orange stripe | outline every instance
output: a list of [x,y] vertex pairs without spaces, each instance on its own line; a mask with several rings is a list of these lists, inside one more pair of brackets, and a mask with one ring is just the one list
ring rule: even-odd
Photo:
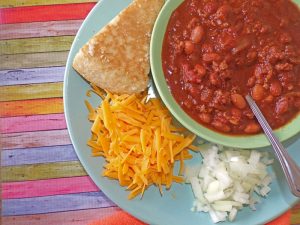
[[62,113],[63,111],[63,102],[62,98],[51,98],[47,99],[42,99],[26,100],[18,101],[0,102],[0,109],[4,109],[5,110],[0,110],[0,117],[6,117],[21,116],[30,115],[45,114]]
[[11,8],[0,8],[0,24],[22,23],[29,22],[55,21],[69,20],[73,20],[84,19],[96,3],[80,3],[78,4],[63,4],[55,5],[35,6],[31,6]]
[[291,211],[289,210],[287,211],[281,215],[279,217],[268,223],[265,225],[279,225],[290,224],[291,216]]

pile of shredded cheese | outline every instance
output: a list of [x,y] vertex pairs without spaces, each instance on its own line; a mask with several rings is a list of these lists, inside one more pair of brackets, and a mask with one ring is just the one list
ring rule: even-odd
[[[104,92],[93,85],[93,91],[102,98],[102,103],[96,110],[91,106],[88,101],[85,102],[89,112],[89,120],[93,122],[91,129],[92,135],[87,144],[91,147],[93,156],[101,156],[106,159],[106,163],[104,167],[103,176],[118,180],[121,186],[126,186],[130,193],[127,199],[131,199],[144,192],[152,184],[158,186],[162,195],[162,185],[169,189],[173,181],[178,182],[183,182],[182,174],[184,167],[184,160],[192,158],[189,149],[196,150],[192,143],[196,135],[190,135],[186,136],[182,133],[184,130],[173,125],[171,115],[158,99],[152,99],[147,103],[145,103],[146,93],[137,95],[117,95],[106,92]],[[173,175],[174,164],[177,159],[180,163],[180,167],[178,175]]]

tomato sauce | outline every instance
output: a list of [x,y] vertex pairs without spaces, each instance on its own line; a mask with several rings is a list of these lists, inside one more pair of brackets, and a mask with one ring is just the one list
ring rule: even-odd
[[164,39],[162,53],[162,63],[165,77],[173,96],[187,114],[201,124],[211,129],[228,134],[254,134],[262,131],[246,101],[244,96],[249,93],[258,105],[273,129],[279,128],[293,119],[300,112],[300,12],[297,6],[289,0],[200,0],[185,0],[173,13],[168,24]]

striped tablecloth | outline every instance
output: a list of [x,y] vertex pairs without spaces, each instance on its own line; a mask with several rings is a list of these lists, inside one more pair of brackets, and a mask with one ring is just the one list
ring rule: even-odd
[[[88,177],[77,158],[69,138],[64,117],[62,96],[63,78],[67,56],[74,37],[83,20],[94,5],[94,0],[0,0],[0,99],[1,165],[2,212],[1,217],[3,225],[28,225],[45,224],[49,225],[68,224],[72,225],[87,224],[92,221],[121,210],[103,194]],[[292,211],[292,219],[291,224],[300,224],[300,203]]]

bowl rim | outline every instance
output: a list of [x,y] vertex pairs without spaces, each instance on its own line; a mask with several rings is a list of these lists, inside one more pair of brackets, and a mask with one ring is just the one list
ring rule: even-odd
[[[162,67],[162,59],[161,54],[164,37],[169,20],[169,19],[173,12],[184,0],[174,0],[166,2],[159,14],[153,28],[150,45],[150,61],[152,76],[160,97],[173,116],[186,128],[198,136],[211,142],[231,147],[244,148],[259,148],[269,146],[270,144],[268,140],[263,133],[252,135],[227,135],[212,130],[200,124],[189,116],[178,104],[172,95],[166,82]],[[285,141],[300,132],[300,112],[292,121],[291,121],[281,128],[275,130],[275,133],[280,141]]]

